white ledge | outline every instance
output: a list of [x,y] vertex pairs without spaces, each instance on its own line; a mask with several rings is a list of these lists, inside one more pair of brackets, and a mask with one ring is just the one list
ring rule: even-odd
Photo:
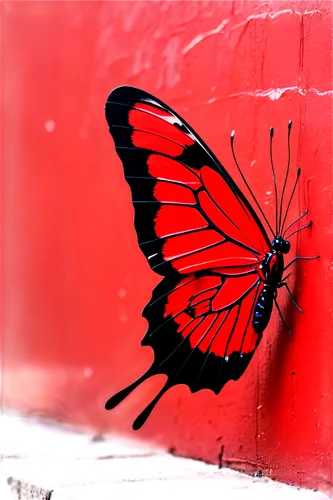
[[20,499],[59,500],[110,500],[127,499],[164,500],[188,498],[202,500],[206,498],[233,500],[242,498],[260,500],[280,500],[284,498],[291,500],[314,500],[329,498],[321,493],[289,486],[266,478],[257,478],[225,468],[220,469],[216,466],[193,460],[173,456],[144,444],[116,438],[102,439],[70,429],[15,416],[1,415],[0,420],[0,442],[2,459],[0,473],[0,496],[2,500]]

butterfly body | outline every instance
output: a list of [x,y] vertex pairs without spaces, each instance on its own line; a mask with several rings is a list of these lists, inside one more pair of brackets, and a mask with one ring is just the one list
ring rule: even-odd
[[[141,345],[153,347],[155,358],[149,369],[136,381],[110,398],[105,405],[106,409],[114,408],[145,380],[157,374],[165,374],[168,378],[163,388],[133,423],[134,430],[140,428],[164,393],[175,384],[186,384],[192,392],[210,388],[217,395],[228,381],[239,379],[250,362],[269,322],[274,302],[280,313],[276,299],[278,287],[288,287],[283,278],[285,269],[283,255],[289,252],[290,244],[283,236],[283,228],[287,214],[280,223],[276,209],[276,232],[272,229],[257,201],[257,205],[274,237],[272,243],[259,216],[226,170],[209,148],[177,113],[159,99],[139,89],[123,86],[112,91],[106,103],[106,117],[117,153],[123,164],[125,178],[131,190],[135,215],[134,222],[139,246],[153,271],[161,275],[162,279],[154,290],[150,301],[143,310],[143,317],[147,319],[148,328]],[[244,181],[254,199],[253,194],[241,173]],[[234,132],[230,138],[232,149]],[[289,142],[290,122],[288,130],[288,148]],[[271,128],[271,145],[273,133]]]
[[273,307],[274,298],[276,298],[278,285],[281,281],[284,267],[284,262],[283,255],[278,252],[275,251],[267,253],[261,267],[264,278],[264,287],[260,294],[254,309],[253,324],[254,330],[259,334],[263,333],[268,324],[269,323]]

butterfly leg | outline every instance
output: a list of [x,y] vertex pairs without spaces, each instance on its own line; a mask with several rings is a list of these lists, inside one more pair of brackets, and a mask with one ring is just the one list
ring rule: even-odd
[[284,319],[281,312],[280,308],[276,299],[276,297],[274,297],[274,302],[278,311],[280,318],[281,319],[283,324],[287,331],[288,331],[289,335],[291,335],[291,332]]
[[[276,286],[279,288],[283,287],[282,286],[286,287],[288,294],[291,300],[294,305],[299,311],[303,313],[304,311],[299,307],[294,298],[288,286],[288,284],[282,281]],[[289,275],[285,278],[286,279]]]
[[320,255],[316,255],[316,256],[309,257],[297,256],[289,262],[289,263],[284,269],[284,271],[290,267],[295,261],[300,260],[312,260],[316,259],[320,257]]
[[[293,273],[289,273],[287,276],[282,279],[281,283],[286,281]],[[282,286],[281,284],[279,287]]]

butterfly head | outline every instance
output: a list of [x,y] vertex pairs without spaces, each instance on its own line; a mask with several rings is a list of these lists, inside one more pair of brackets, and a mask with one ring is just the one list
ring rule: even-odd
[[282,253],[285,254],[289,253],[290,249],[290,245],[289,241],[280,236],[276,236],[272,242],[272,246],[274,250]]

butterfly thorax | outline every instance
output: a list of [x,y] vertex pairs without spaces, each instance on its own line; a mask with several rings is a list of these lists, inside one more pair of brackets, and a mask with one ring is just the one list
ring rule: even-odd
[[264,283],[271,286],[276,287],[279,282],[281,281],[284,267],[284,258],[282,253],[274,250],[266,254],[264,259],[260,267],[261,272]]
[[267,253],[264,258],[260,267],[261,272],[263,281],[268,285],[272,286],[276,286],[281,282],[284,268],[284,259],[283,254],[289,253],[290,249],[290,243],[281,236],[276,236],[272,242],[272,250]]

